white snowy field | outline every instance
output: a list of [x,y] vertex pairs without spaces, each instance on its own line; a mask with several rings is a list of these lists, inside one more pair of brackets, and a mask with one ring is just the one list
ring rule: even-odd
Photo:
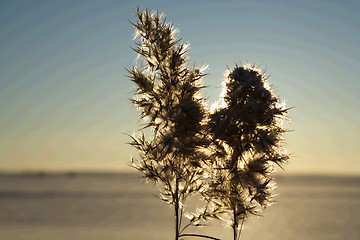
[[[38,240],[138,240],[167,240],[174,239],[172,209],[154,196],[157,192],[151,184],[144,183],[134,175],[128,174],[79,174],[74,176],[58,175],[35,176],[13,175],[0,175],[0,239],[9,240],[31,239]],[[269,208],[263,213],[263,217],[253,217],[246,223],[241,236],[242,240],[289,240],[342,239],[353,240],[360,239],[360,177],[351,177],[297,176],[285,175],[277,177],[278,189],[277,204]],[[189,232],[201,233],[224,239],[232,239],[231,229],[215,221],[212,226],[199,229],[189,228]],[[202,239],[185,237],[183,239]]]

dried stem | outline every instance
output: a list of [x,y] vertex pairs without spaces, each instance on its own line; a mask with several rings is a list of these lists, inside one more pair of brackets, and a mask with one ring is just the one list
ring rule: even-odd
[[217,240],[221,240],[221,239],[209,236],[198,234],[182,234],[178,237],[198,237],[210,239]]

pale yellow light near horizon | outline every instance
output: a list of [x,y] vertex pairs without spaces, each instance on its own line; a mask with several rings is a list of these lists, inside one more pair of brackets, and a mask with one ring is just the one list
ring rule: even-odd
[[[18,172],[80,172],[84,171],[99,172],[127,172],[133,170],[129,166],[131,153],[136,154],[123,142],[122,133],[112,133],[107,132],[94,134],[87,132],[75,132],[73,133],[52,133],[39,136],[22,136],[18,138],[13,138],[12,141],[0,142],[0,149],[3,159],[1,171]],[[21,162],[21,165],[14,165],[12,161]],[[4,159],[12,159],[8,162]]]
[[131,68],[137,55],[128,47],[134,45],[132,38],[134,30],[128,20],[133,20],[137,5],[145,8],[162,10],[180,31],[179,36],[190,43],[190,64],[209,65],[204,84],[209,87],[202,92],[209,100],[209,105],[217,100],[221,91],[220,86],[227,65],[231,68],[236,61],[256,63],[270,75],[269,83],[274,85],[274,90],[289,107],[296,107],[290,111],[291,123],[284,123],[286,128],[294,131],[285,134],[286,149],[295,156],[285,166],[285,173],[360,174],[360,108],[358,72],[360,50],[358,46],[360,17],[356,10],[359,4],[345,1],[320,2],[276,0],[272,1],[250,2],[234,1],[230,3],[197,1],[192,3],[154,1],[146,3],[107,0],[100,3],[96,1],[65,2],[56,0],[44,4],[29,2],[22,4],[10,1],[3,4],[0,13],[1,27],[0,36],[0,172],[13,171],[134,171],[128,165],[132,156],[136,157],[137,152],[126,143],[130,140],[124,133],[136,132],[138,128],[138,113],[128,100],[132,95],[132,86],[124,68]]

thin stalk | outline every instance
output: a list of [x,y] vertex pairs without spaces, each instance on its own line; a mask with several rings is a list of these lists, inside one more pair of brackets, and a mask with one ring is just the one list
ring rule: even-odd
[[241,227],[240,225],[239,233],[238,240],[240,239],[240,237],[242,230],[245,218],[242,218]]
[[180,234],[190,226],[191,226],[191,223],[189,223],[183,228],[182,229],[180,232]]
[[[183,209],[181,206],[180,210],[180,214],[179,225],[179,231],[181,229],[183,216]],[[181,234],[181,231],[178,233]]]
[[175,240],[178,240],[179,238],[179,218],[178,207],[178,203],[176,203],[175,206]]
[[233,211],[233,218],[234,216],[233,222],[234,220],[233,225],[233,239],[236,240],[237,240],[237,232],[238,234],[237,230],[238,231],[237,229],[238,225],[236,213],[236,206],[234,206]]
[[178,240],[179,238],[179,196],[178,191],[179,185],[178,180],[176,177],[176,181],[175,198],[175,204],[174,208],[175,212],[175,240]]
[[204,235],[198,234],[182,234],[178,237],[191,237],[189,236],[194,237],[200,237],[210,239],[217,240],[222,240],[218,238],[217,238]]

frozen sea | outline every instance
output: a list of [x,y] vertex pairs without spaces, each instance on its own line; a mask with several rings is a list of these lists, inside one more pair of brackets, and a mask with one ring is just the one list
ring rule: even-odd
[[[9,240],[106,240],[168,240],[173,239],[173,217],[171,208],[154,196],[158,193],[152,184],[144,183],[137,175],[129,174],[87,174],[65,175],[10,175],[2,174],[0,178],[0,239]],[[241,236],[241,240],[302,240],[306,239],[313,240],[321,239],[326,240],[338,239],[355,240],[360,239],[360,177],[310,176],[302,176],[285,175],[277,177],[278,189],[277,203],[264,211],[262,217],[252,217],[246,222]],[[212,226],[199,229],[189,229],[189,232],[202,233],[223,239],[232,239],[232,231],[226,225],[215,221]],[[182,239],[202,239],[186,237]]]

